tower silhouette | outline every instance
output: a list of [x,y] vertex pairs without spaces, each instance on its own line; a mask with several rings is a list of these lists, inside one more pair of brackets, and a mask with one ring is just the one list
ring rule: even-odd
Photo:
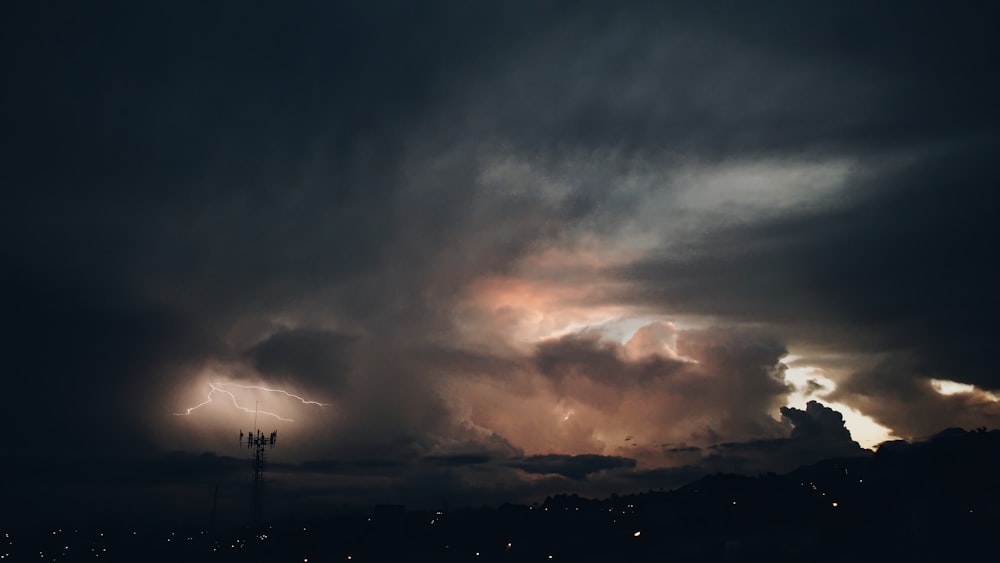
[[[269,435],[265,435],[259,428],[246,435],[246,447],[253,450],[252,472],[253,476],[252,487],[252,524],[257,525],[261,510],[264,478],[266,455],[266,450],[273,447],[276,442],[277,430],[272,431]],[[244,432],[240,430],[240,446],[244,445]]]

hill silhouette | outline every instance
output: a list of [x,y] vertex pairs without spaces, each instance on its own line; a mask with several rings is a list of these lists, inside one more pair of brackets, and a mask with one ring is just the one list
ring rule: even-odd
[[678,489],[593,499],[561,494],[535,504],[433,511],[407,511],[400,505],[378,505],[372,513],[306,521],[289,520],[219,533],[193,528],[154,532],[133,530],[123,523],[100,529],[61,528],[6,536],[0,551],[8,560],[101,561],[467,561],[804,561],[975,560],[992,549],[992,535],[1000,521],[1000,431],[949,429],[921,443],[887,442],[873,456],[830,459],[783,474],[744,475],[722,474],[707,476]]

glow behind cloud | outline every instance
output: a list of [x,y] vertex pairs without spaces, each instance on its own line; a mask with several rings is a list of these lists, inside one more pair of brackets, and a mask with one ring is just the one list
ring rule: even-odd
[[[787,406],[804,409],[810,399],[819,399],[826,405],[841,412],[845,421],[845,425],[851,432],[853,438],[863,447],[871,449],[881,443],[895,438],[891,430],[853,407],[827,399],[826,396],[834,391],[837,386],[836,382],[824,376],[821,369],[806,365],[795,365],[785,370],[785,380],[795,385],[795,391],[787,397]],[[794,359],[788,363],[794,363],[795,356],[789,356]]]
[[266,393],[278,393],[297,400],[304,405],[311,405],[324,407],[328,404],[310,400],[285,390],[256,385],[248,385],[229,382],[225,383],[216,383],[209,380],[208,385],[210,389],[204,401],[181,412],[174,413],[175,416],[189,416],[195,411],[216,401],[216,392],[228,396],[233,407],[245,413],[272,417],[285,422],[294,422],[293,418],[288,418],[274,412],[250,408],[240,403],[234,393],[225,388],[229,386],[250,390],[262,391]]

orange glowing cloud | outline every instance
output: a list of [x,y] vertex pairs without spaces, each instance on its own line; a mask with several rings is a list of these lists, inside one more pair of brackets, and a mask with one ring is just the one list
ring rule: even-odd
[[515,344],[529,343],[642,313],[633,308],[612,302],[607,298],[621,282],[614,281],[604,273],[627,258],[627,252],[613,252],[609,249],[597,250],[591,248],[573,249],[548,248],[524,257],[513,274],[480,277],[468,287],[458,307],[458,317],[462,330],[479,330],[484,326]]
[[464,302],[459,307],[459,321],[467,332],[487,326],[495,334],[500,335],[513,344],[529,343],[632,315],[636,311],[624,306],[599,303],[600,287],[554,283],[548,281],[508,276],[496,276],[478,280],[468,288]]

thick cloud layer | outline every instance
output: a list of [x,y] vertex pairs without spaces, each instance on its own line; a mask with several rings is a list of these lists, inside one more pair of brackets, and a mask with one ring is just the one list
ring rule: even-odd
[[[3,416],[17,476],[84,457],[149,477],[140,488],[167,496],[152,466],[171,459],[224,472],[239,451],[236,434],[256,424],[280,427],[276,479],[302,507],[361,505],[370,501],[506,500],[556,492],[671,486],[704,470],[772,470],[857,451],[858,419],[904,438],[929,435],[946,426],[992,426],[998,417],[1000,381],[992,364],[997,275],[988,260],[996,233],[993,157],[999,139],[992,8],[909,3],[903,7],[851,2],[769,5],[672,3],[336,3],[199,5],[175,2],[161,5],[19,6],[10,15],[7,162],[0,218],[0,286],[8,297]],[[38,479],[17,498],[46,494]],[[179,469],[192,482],[222,478]],[[938,381],[967,385],[947,395]],[[811,385],[794,379],[809,369]]]

